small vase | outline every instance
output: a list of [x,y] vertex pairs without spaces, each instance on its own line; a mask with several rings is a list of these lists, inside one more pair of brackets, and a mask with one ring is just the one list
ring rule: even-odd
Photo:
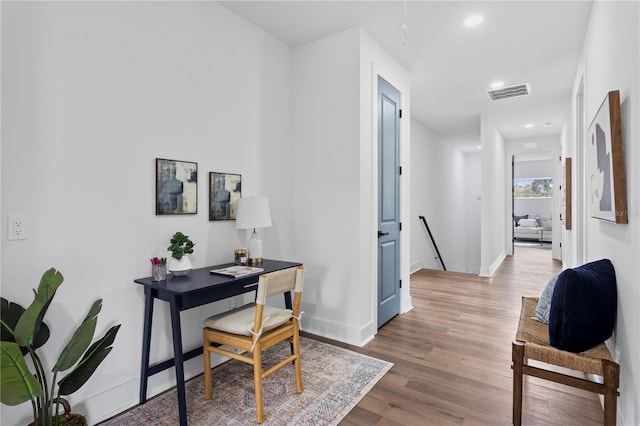
[[184,255],[181,259],[177,259],[172,257],[169,260],[168,270],[175,276],[179,276],[188,274],[193,268],[192,264],[188,256]]

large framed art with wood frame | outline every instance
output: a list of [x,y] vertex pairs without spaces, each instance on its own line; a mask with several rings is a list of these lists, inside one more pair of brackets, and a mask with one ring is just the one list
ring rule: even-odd
[[615,223],[624,224],[628,223],[625,173],[619,91],[610,91],[602,103],[588,129],[587,138],[588,163],[587,168],[591,217]]
[[566,230],[572,230],[572,158],[565,158],[564,175],[563,208],[563,217],[564,226]]

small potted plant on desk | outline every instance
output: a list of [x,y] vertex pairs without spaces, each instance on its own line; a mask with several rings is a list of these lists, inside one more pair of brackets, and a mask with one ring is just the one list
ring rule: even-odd
[[168,268],[171,273],[177,276],[188,274],[192,267],[192,263],[187,255],[193,253],[193,248],[195,244],[189,239],[189,237],[178,231],[173,236],[170,241],[171,245],[167,248],[172,254],[171,259],[170,257]]
[[[52,369],[53,378],[47,379],[48,372],[43,363],[38,351],[49,339],[50,330],[44,318],[57,289],[63,281],[63,275],[52,267],[43,274],[33,302],[26,310],[19,304],[0,298],[1,327],[1,342],[0,367],[2,374],[0,381],[0,399],[3,404],[14,406],[30,400],[32,405],[34,422],[30,425],[41,426],[86,426],[87,422],[84,416],[72,413],[68,401],[60,396],[69,395],[82,387],[99,365],[110,352],[120,324],[110,328],[102,338],[90,345],[96,328],[97,318],[102,306],[102,298],[95,301],[83,321],[62,351]],[[36,372],[34,373],[28,368],[25,357],[28,353]],[[58,380],[57,373],[72,369],[63,379]],[[61,404],[64,414],[58,414]]]

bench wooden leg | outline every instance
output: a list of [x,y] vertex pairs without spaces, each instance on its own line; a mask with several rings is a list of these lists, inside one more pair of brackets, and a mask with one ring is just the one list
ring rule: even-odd
[[604,385],[605,389],[604,396],[604,426],[616,426],[617,404],[616,406],[617,401],[619,382],[619,365],[613,362],[606,360],[602,360],[603,367]]
[[513,385],[513,406],[512,417],[513,425],[517,426],[521,426],[522,416],[522,396],[523,374],[524,350],[524,344],[515,340],[512,344],[512,353]]

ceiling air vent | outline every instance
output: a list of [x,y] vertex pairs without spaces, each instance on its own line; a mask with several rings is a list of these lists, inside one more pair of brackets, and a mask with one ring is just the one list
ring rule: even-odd
[[503,87],[496,89],[492,89],[488,91],[488,93],[492,100],[496,100],[508,98],[517,96],[526,95],[530,95],[530,84],[529,83],[525,84],[521,84]]

